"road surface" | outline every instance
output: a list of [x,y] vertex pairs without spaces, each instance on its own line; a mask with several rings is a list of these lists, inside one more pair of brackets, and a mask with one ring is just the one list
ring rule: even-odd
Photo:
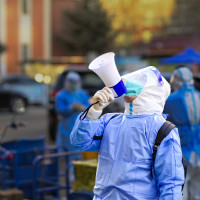
[[[26,127],[22,127],[15,129],[8,129],[4,138],[3,137],[3,142],[6,141],[16,140],[22,138],[31,138],[35,137],[44,136],[46,139],[46,143],[50,143],[48,136],[48,130],[47,109],[41,106],[29,106],[25,114],[17,114],[15,117],[15,121],[19,122],[23,122],[27,123]],[[6,124],[12,121],[14,115],[10,113],[6,112],[1,112],[0,115],[0,128],[1,128]],[[51,144],[53,144],[52,141]]]

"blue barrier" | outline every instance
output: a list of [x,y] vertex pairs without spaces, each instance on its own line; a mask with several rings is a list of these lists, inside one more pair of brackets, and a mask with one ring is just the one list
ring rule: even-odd
[[[69,168],[73,165],[68,161],[71,159],[69,158],[82,153],[80,151],[72,152],[65,152],[57,153],[57,146],[49,146],[45,145],[44,137],[37,138],[25,138],[15,141],[5,143],[0,146],[0,189],[6,189],[15,187],[24,191],[24,198],[27,198],[35,200],[37,199],[44,200],[46,196],[51,196],[50,200],[51,199],[60,199],[60,190],[65,190],[66,192],[67,199],[74,200],[92,200],[93,194],[87,192],[81,191],[72,191],[69,179]],[[60,158],[65,160],[63,172],[60,165],[61,165]],[[65,181],[60,181],[61,177],[65,177]]]

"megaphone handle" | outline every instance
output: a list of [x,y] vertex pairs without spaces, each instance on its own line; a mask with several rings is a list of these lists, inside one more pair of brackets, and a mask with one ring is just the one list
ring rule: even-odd
[[[97,102],[102,106],[105,106],[106,104],[107,103],[103,103],[100,101]],[[96,104],[96,103],[95,102],[95,104]]]
[[79,118],[81,121],[84,120],[88,113],[90,108],[94,105],[98,103],[104,104],[102,102],[98,101],[92,104],[87,108],[86,109],[80,116]]

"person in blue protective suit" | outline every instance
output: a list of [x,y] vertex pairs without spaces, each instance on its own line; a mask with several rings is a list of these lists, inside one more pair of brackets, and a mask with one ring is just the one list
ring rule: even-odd
[[61,152],[62,151],[71,151],[75,148],[71,145],[70,140],[70,134],[73,127],[76,119],[79,113],[85,109],[89,104],[89,97],[87,93],[82,89],[80,88],[81,80],[79,74],[75,72],[69,72],[66,76],[64,87],[58,94],[56,97],[56,111],[60,119],[57,132],[57,144]]
[[187,199],[200,200],[200,176],[199,178],[200,165],[197,161],[199,160],[200,154],[200,94],[194,87],[194,82],[193,78],[192,73],[188,67],[182,67],[175,70],[172,75],[170,82],[173,90],[174,90],[169,97],[166,102],[164,110],[164,113],[169,114],[167,119],[176,125],[179,131],[181,142],[182,150],[189,164],[190,163],[187,175],[187,179],[185,187],[188,191],[184,191],[184,196],[188,195]]
[[[124,95],[125,103],[125,112],[120,114],[118,113],[109,113],[100,117],[103,109],[113,100],[113,96],[111,90],[106,87],[95,94],[93,98],[93,102],[100,101],[91,107],[88,112],[85,119],[81,120],[78,116],[70,137],[72,144],[77,148],[84,151],[95,151],[99,152],[98,164],[96,177],[96,181],[94,189],[94,200],[182,200],[182,194],[181,190],[184,182],[184,171],[182,163],[182,155],[179,136],[176,128],[171,131],[164,139],[161,144],[156,155],[153,171],[154,175],[152,178],[151,173],[153,146],[158,131],[166,120],[162,113],[165,102],[170,93],[170,86],[155,67],[148,67],[141,70],[123,76],[123,80],[128,92]],[[103,136],[101,140],[96,140],[96,138],[100,138]]]
[[164,113],[168,114],[168,120],[175,124],[178,128],[181,140],[182,151],[189,162],[190,156],[192,151],[196,151],[200,157],[200,94],[194,87],[194,82],[191,70],[187,67],[183,67],[175,70],[172,75],[171,80],[170,79],[172,89],[174,90],[169,97],[166,102],[164,110]]

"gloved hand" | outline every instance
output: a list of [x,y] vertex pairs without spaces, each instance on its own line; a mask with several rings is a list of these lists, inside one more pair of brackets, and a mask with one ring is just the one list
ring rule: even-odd
[[114,99],[113,93],[112,92],[110,88],[106,87],[103,88],[103,89],[96,92],[92,99],[92,103],[94,103],[98,101],[100,102],[96,104],[91,107],[86,117],[88,119],[92,121],[97,120],[101,114],[103,109],[111,103]]
[[94,105],[93,108],[98,111],[101,111],[107,106],[114,100],[114,97],[110,88],[106,87],[105,87],[101,90],[97,91],[94,95],[92,99],[93,104],[94,103],[98,101],[100,101],[99,103]]
[[85,107],[85,106],[79,103],[75,103],[71,105],[70,109],[75,111],[76,112],[80,112],[84,111]]

